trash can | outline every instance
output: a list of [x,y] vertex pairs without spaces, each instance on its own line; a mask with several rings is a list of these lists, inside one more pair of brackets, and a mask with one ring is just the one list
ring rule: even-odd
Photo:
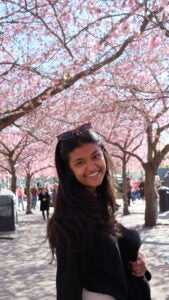
[[169,210],[169,188],[166,192],[166,208],[168,212]]
[[14,231],[15,229],[15,203],[12,196],[8,195],[0,195],[0,231]]
[[159,198],[159,206],[160,212],[164,212],[169,210],[169,188],[165,186],[160,186],[162,187],[158,188],[159,196],[160,200]]

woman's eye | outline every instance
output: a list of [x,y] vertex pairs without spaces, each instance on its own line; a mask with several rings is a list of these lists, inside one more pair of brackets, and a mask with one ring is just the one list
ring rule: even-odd
[[99,153],[95,155],[94,158],[95,159],[99,159],[103,156],[101,155],[103,154]]
[[80,166],[84,164],[84,161],[78,161],[76,164],[76,166]]

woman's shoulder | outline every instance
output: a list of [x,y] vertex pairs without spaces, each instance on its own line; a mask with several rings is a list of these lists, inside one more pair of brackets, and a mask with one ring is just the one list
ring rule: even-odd
[[92,252],[92,247],[93,243],[92,234],[88,232],[87,231],[85,235],[83,231],[81,234],[77,233],[70,232],[69,236],[68,236],[63,233],[59,233],[57,234],[56,247],[56,252],[57,256],[68,255],[74,256],[88,254]]

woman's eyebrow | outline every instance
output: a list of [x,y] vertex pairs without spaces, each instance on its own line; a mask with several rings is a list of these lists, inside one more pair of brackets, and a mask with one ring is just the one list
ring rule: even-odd
[[[101,150],[95,150],[89,155],[92,156],[98,153],[101,153]],[[84,157],[79,157],[74,160],[77,161],[83,160],[86,158]]]
[[80,157],[78,158],[77,158],[73,161],[78,161],[86,159],[84,157]]

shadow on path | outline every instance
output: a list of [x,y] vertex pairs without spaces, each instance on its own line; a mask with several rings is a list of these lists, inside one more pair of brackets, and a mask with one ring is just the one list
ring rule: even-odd
[[[47,243],[44,243],[46,232],[46,222],[42,218],[40,212],[35,212],[33,215],[19,214],[19,223],[12,237],[12,233],[10,233],[8,237],[1,233],[0,248],[0,299],[5,300],[12,300],[16,299],[25,300],[45,299],[52,300],[56,299],[55,281],[56,267],[56,263],[50,264],[50,257],[51,259],[49,248]],[[12,240],[8,240],[9,237]]]

